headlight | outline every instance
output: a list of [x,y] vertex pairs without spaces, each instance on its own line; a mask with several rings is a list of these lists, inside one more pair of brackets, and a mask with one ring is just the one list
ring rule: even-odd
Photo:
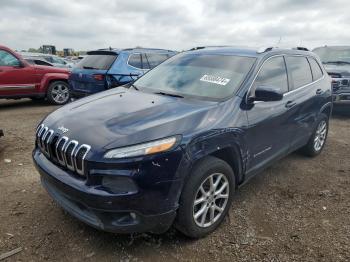
[[153,154],[163,152],[168,150],[172,148],[175,144],[178,138],[174,137],[169,137],[171,138],[167,138],[154,141],[141,144],[137,145],[120,148],[111,150],[107,152],[104,156],[106,158],[123,158],[140,156]]

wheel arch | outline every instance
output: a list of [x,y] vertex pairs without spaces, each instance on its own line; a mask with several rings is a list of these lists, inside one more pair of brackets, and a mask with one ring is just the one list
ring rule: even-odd
[[56,81],[60,81],[64,82],[68,84],[68,75],[64,74],[52,73],[51,73],[44,75],[44,76],[41,81],[40,86],[40,91],[44,93],[47,93],[48,87],[49,89],[50,84]]
[[228,163],[234,172],[236,185],[237,186],[243,182],[244,180],[245,161],[243,144],[245,144],[243,140],[242,130],[236,130],[224,131],[220,131],[203,136],[197,138],[188,145],[187,150],[187,154],[192,164],[190,170],[192,170],[195,164],[200,160],[208,156],[212,156],[220,159]]
[[332,102],[329,102],[322,106],[321,110],[320,108],[320,113],[322,113],[326,115],[330,118],[332,113],[333,106]]

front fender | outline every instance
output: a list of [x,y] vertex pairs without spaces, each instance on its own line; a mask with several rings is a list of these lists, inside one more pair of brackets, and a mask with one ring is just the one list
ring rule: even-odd
[[69,74],[59,73],[46,73],[42,78],[40,84],[40,89],[39,91],[43,93],[46,93],[47,90],[50,82],[55,81],[68,81]]
[[229,159],[231,159],[234,164],[234,170],[237,176],[236,178],[238,183],[241,183],[244,179],[244,175],[246,163],[247,155],[245,136],[244,130],[237,128],[225,128],[227,129],[212,130],[194,138],[187,146],[185,150],[186,154],[192,165],[197,161],[202,158],[209,155],[213,155],[221,150],[233,155],[225,156]]

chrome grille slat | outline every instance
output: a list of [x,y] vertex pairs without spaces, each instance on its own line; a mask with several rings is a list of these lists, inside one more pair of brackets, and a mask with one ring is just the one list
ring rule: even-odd
[[[89,145],[83,144],[76,150],[75,156],[74,154],[74,165],[76,169],[76,172],[81,175],[84,175],[85,173],[84,168],[85,170],[84,163],[85,158],[89,152],[91,148]],[[81,168],[78,167],[77,161],[78,153],[82,151],[80,150],[86,149],[86,151],[83,155],[81,161],[79,159]]]
[[[64,136],[58,140],[56,148],[56,152],[57,158],[60,164],[64,166],[66,166],[64,155],[64,153],[65,147],[68,141],[68,137]],[[62,141],[63,141],[62,147],[59,147]]]
[[82,176],[86,176],[85,169],[85,159],[91,148],[92,147],[86,144],[79,145],[79,142],[75,140],[71,140],[66,136],[61,136],[52,129],[50,129],[42,124],[38,126],[36,132],[36,136],[37,144],[39,148],[46,157],[53,162],[62,166]]
[[[66,165],[70,170],[75,171],[74,160],[73,161],[74,152],[78,145],[78,141],[74,140],[71,140],[67,145],[64,151],[64,156],[66,164]],[[67,155],[68,152],[67,151],[70,145],[73,145],[73,148],[70,154],[71,155]],[[70,160],[68,163],[68,159]]]

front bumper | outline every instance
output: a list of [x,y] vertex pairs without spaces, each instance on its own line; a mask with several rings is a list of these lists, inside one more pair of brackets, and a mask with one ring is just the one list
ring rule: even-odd
[[333,97],[333,101],[336,102],[345,101],[349,101],[350,99],[350,79],[348,78],[332,78]]
[[67,172],[51,162],[38,150],[34,150],[33,154],[33,158],[36,168],[41,176],[42,184],[52,198],[70,214],[85,223],[100,230],[117,233],[126,233],[145,232],[162,233],[168,230],[172,224],[176,216],[177,202],[182,184],[181,179],[166,181],[148,187],[148,190],[143,189],[136,193],[130,194],[117,194],[104,189],[99,186],[87,185],[86,181],[74,177]]
[[334,102],[349,101],[350,101],[350,92],[342,92],[340,93],[333,93],[333,98]]

